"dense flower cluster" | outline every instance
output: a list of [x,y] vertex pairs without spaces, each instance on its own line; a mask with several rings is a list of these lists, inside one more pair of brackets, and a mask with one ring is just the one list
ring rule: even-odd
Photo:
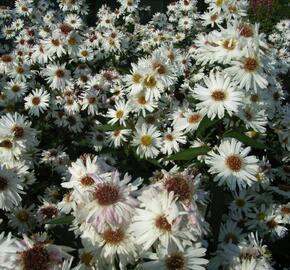
[[181,0],[168,5],[166,13],[156,13],[148,23],[140,23],[141,14],[147,10],[138,0],[118,0],[119,8],[112,10],[104,5],[98,10],[96,24],[88,27],[86,20],[89,8],[84,0],[65,0],[49,1],[17,0],[13,9],[0,8],[1,39],[5,40],[0,49],[0,218],[0,269],[39,270],[141,269],[229,269],[236,270],[273,269],[274,265],[269,249],[272,243],[286,235],[290,222],[290,108],[281,78],[290,68],[289,42],[290,38],[290,21],[280,21],[269,37],[259,31],[259,25],[250,23],[247,18],[248,0],[206,0],[208,7],[204,13],[198,12],[196,0]]

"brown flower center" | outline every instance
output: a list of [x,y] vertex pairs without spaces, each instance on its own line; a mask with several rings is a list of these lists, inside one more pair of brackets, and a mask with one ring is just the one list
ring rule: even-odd
[[33,97],[31,101],[33,105],[37,106],[38,105],[39,105],[41,101],[40,99],[41,98],[36,96],[34,97]]
[[271,229],[273,229],[278,226],[278,223],[273,219],[267,222],[267,226]]
[[241,27],[240,30],[240,35],[247,38],[250,37],[252,37],[254,34],[252,27],[247,25],[245,25]]
[[59,28],[60,28],[61,32],[66,35],[70,33],[73,29],[74,28],[69,25],[70,24],[63,23],[65,24],[61,24]]
[[283,214],[290,215],[290,207],[284,206],[281,208],[281,211]]
[[183,256],[180,254],[174,254],[170,256],[169,256],[165,259],[165,263],[167,267],[168,270],[183,270],[185,265],[185,261]]
[[29,217],[29,213],[27,211],[23,210],[19,211],[16,215],[17,219],[22,223],[26,223],[28,221]]
[[71,36],[68,40],[68,44],[72,46],[76,45],[77,43],[77,42],[76,38]]
[[98,203],[99,204],[103,206],[108,206],[116,203],[119,199],[120,198],[118,189],[114,186],[109,184],[104,183],[106,184],[99,184],[96,188],[94,194],[94,196]]
[[201,118],[201,115],[197,113],[196,114],[192,114],[188,119],[188,121],[190,124],[194,124],[200,122]]
[[238,239],[236,235],[232,233],[229,233],[225,235],[224,240],[226,243],[232,242],[232,243],[236,244],[238,243]]
[[236,13],[237,11],[237,10],[236,6],[232,5],[231,4],[228,8],[228,11],[231,13]]
[[80,54],[84,57],[87,57],[89,54],[87,50],[82,50]]
[[157,82],[155,78],[153,77],[155,76],[147,76],[144,81],[144,85],[148,88],[154,88],[157,84]]
[[164,185],[167,191],[169,192],[173,191],[176,196],[182,201],[186,200],[190,200],[192,196],[192,191],[187,179],[184,178],[186,177],[176,176],[171,178],[170,178],[165,181]]
[[91,262],[93,258],[93,255],[89,252],[85,252],[81,255],[81,259],[80,257],[81,262],[85,264],[87,266],[91,266]]
[[159,63],[155,63],[153,66],[154,70],[158,70],[156,71],[160,74],[165,74],[166,72],[166,68],[163,64]]
[[230,170],[235,171],[233,172],[237,172],[241,170],[243,163],[242,159],[238,156],[234,155],[232,155],[226,158],[226,164]]
[[111,229],[107,229],[103,234],[103,236],[102,236],[105,242],[110,245],[117,245],[125,238],[125,234],[121,228],[115,230]]
[[60,41],[57,39],[52,39],[51,42],[53,45],[57,47],[60,46]]
[[25,73],[24,72],[24,68],[21,66],[17,66],[16,69],[16,73],[21,74]]
[[6,178],[0,176],[0,192],[5,191],[8,186],[8,182]]
[[65,75],[65,73],[63,69],[58,69],[57,71],[56,69],[55,75],[59,78],[63,78]]
[[23,269],[24,270],[49,270],[50,258],[48,251],[42,246],[40,245],[34,245],[32,248],[27,250],[20,253],[22,261]]
[[167,220],[165,216],[159,216],[155,221],[155,226],[162,231],[167,232],[171,231],[171,225]]
[[225,93],[223,91],[219,90],[216,90],[212,92],[211,97],[214,99],[212,100],[219,101],[224,101],[226,97]]
[[12,62],[12,57],[9,55],[2,55],[1,57],[1,61],[5,63],[9,63]]
[[256,94],[252,94],[250,97],[251,102],[255,103],[259,100],[259,96]]
[[96,102],[96,98],[97,97],[92,96],[88,97],[88,103],[91,104],[95,104]]
[[243,68],[248,72],[252,72],[256,70],[259,66],[259,65],[258,61],[254,58],[252,58],[248,57],[247,59],[246,57],[243,63]]
[[12,91],[16,93],[20,91],[21,89],[19,85],[13,85],[11,88]]
[[238,199],[237,198],[235,202],[237,206],[241,208],[244,207],[245,203],[245,201],[243,199],[239,198]]
[[12,142],[9,140],[4,140],[0,143],[0,147],[3,147],[7,149],[11,149],[13,146]]
[[145,97],[146,96],[142,96],[138,97],[138,102],[139,104],[144,105],[147,103]]
[[174,140],[174,136],[171,134],[166,134],[165,138],[167,139],[165,140],[172,141]]
[[94,184],[94,182],[93,178],[89,177],[90,176],[86,176],[82,178],[81,181],[80,181],[83,186],[90,186]]
[[217,21],[215,20],[219,17],[218,16],[217,14],[214,14],[210,16],[210,20],[214,22],[215,21]]
[[22,127],[16,126],[12,129],[12,133],[13,132],[15,137],[17,138],[21,138],[24,134],[24,129]]

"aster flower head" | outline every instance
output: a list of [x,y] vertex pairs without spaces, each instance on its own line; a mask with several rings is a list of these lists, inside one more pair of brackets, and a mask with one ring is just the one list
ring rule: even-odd
[[137,154],[143,157],[148,158],[146,157],[152,158],[156,157],[158,155],[161,144],[160,133],[155,126],[151,125],[147,126],[146,124],[142,124],[142,126],[138,128],[136,126],[136,130],[134,138],[132,144],[137,147]]
[[242,105],[242,101],[243,97],[242,92],[238,91],[236,85],[232,82],[230,77],[220,73],[219,72],[215,73],[211,72],[209,77],[204,78],[205,87],[198,85],[193,89],[193,96],[197,99],[202,101],[197,104],[197,108],[206,113],[208,117],[212,119],[217,116],[221,119],[223,118],[226,111],[230,116],[234,113],[238,112],[238,108]]
[[42,89],[35,89],[37,90],[33,90],[29,95],[24,98],[25,102],[25,109],[29,111],[29,114],[37,116],[39,116],[41,112],[42,114],[48,108],[49,104],[50,95],[46,90]]
[[179,210],[176,204],[173,192],[167,193],[166,191],[160,192],[151,189],[145,192],[138,198],[140,201],[140,208],[136,209],[136,213],[133,217],[133,222],[131,226],[132,232],[135,235],[137,244],[142,246],[144,250],[148,250],[152,245],[161,244],[167,247],[172,242],[176,244],[182,251],[183,249],[182,240],[187,238],[187,235],[182,233],[180,230],[180,225],[181,219]]
[[90,193],[91,197],[91,202],[85,206],[88,211],[87,221],[92,224],[96,227],[98,231],[102,231],[107,224],[112,225],[118,225],[130,220],[134,213],[137,202],[132,195],[131,192],[135,189],[134,184],[128,184],[131,180],[130,176],[126,174],[122,180],[119,171],[114,171],[111,173],[103,174],[99,176],[95,175],[91,175],[95,183],[94,188]]
[[210,166],[209,173],[215,174],[214,181],[218,182],[218,185],[226,184],[231,190],[235,190],[236,188],[243,189],[247,187],[252,185],[257,180],[256,176],[258,169],[258,159],[254,156],[248,156],[249,152],[252,151],[250,147],[243,148],[242,143],[234,139],[228,139],[230,140],[225,140],[217,147],[208,153],[208,157],[206,159],[206,163]]

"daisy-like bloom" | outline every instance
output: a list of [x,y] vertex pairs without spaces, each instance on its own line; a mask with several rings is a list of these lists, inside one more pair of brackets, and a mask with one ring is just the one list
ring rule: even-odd
[[120,259],[119,264],[120,269],[126,269],[126,264],[133,263],[137,256],[137,251],[133,235],[131,233],[127,224],[125,223],[118,226],[107,226],[104,230],[100,235],[99,244],[101,248],[100,253],[100,259],[104,259],[107,264],[113,265],[116,258]]
[[208,77],[204,78],[204,82],[206,87],[197,84],[193,91],[193,96],[197,99],[202,101],[196,105],[198,110],[199,109],[206,114],[211,119],[215,118],[217,115],[219,119],[224,118],[225,110],[230,116],[234,113],[237,112],[239,107],[242,103],[243,96],[242,92],[238,91],[236,85],[232,82],[230,77],[225,75],[218,72],[214,73],[212,71]]
[[188,109],[186,112],[182,113],[182,117],[177,118],[175,121],[173,126],[175,130],[185,130],[185,133],[188,133],[186,132],[197,130],[200,123],[205,115],[205,113],[200,111],[195,112]]
[[142,269],[147,270],[175,270],[179,269],[198,270],[204,270],[208,260],[201,257],[205,257],[206,249],[199,246],[198,244],[196,247],[190,247],[183,251],[179,250],[176,245],[170,244],[168,247],[160,246],[157,251],[157,254],[151,253],[147,255],[152,261],[143,263],[142,265]]
[[47,52],[47,53],[49,56],[53,56],[55,54],[58,56],[56,57],[61,57],[62,55],[66,53],[63,42],[60,38],[56,37],[51,37],[49,38],[42,43],[44,43],[44,47]]
[[252,52],[245,52],[243,57],[239,60],[232,61],[232,66],[224,70],[239,82],[240,87],[244,87],[248,90],[253,89],[256,91],[259,89],[265,89],[268,84],[268,80],[267,82],[266,76],[263,70],[263,66],[261,58],[256,54]]
[[9,225],[20,233],[24,233],[31,232],[33,229],[35,224],[35,220],[33,216],[33,212],[34,205],[32,205],[28,207],[18,207],[14,208],[8,216],[9,218]]
[[49,101],[50,97],[49,93],[46,92],[48,91],[41,89],[35,89],[37,90],[33,90],[29,95],[24,98],[25,102],[25,104],[24,105],[29,114],[32,115],[38,116],[46,110],[49,106]]
[[247,239],[245,239],[240,243],[238,245],[230,243],[223,246],[221,250],[222,254],[221,255],[222,259],[224,259],[223,263],[231,269],[249,270],[264,269],[262,270],[270,269],[274,269],[270,265],[269,258],[270,260],[270,254],[268,250],[266,245],[262,245],[262,241],[259,240],[257,234],[255,235],[252,233],[248,235]]
[[137,112],[139,114],[141,112],[144,118],[146,115],[146,111],[151,112],[155,111],[154,110],[157,106],[157,104],[152,98],[148,100],[146,100],[145,93],[146,92],[142,91],[137,94],[129,98],[130,105],[133,111]]
[[137,153],[141,158],[145,157],[146,158],[152,158],[156,157],[159,153],[159,149],[161,146],[161,137],[160,139],[161,134],[157,129],[155,126],[151,125],[142,124],[142,126],[140,127],[136,127],[136,130],[132,143],[133,146],[137,146]]
[[75,29],[78,29],[82,27],[83,23],[82,19],[76,14],[70,13],[72,14],[67,14],[64,19],[64,21],[67,25],[68,24]]
[[123,129],[121,130],[117,130],[110,132],[106,132],[107,138],[108,141],[110,146],[113,146],[113,144],[115,148],[119,148],[122,144],[128,141],[127,137],[131,134],[131,130],[129,129]]
[[[69,158],[67,154],[61,146],[57,147],[59,148],[52,148],[47,150],[43,150],[41,154],[41,158],[40,163],[43,163],[57,169],[56,170],[62,169],[61,168],[66,170],[67,168],[66,169],[65,165],[69,164]],[[59,170],[62,171],[64,170]]]
[[164,90],[164,85],[161,80],[160,77],[157,76],[159,68],[157,67],[155,72],[147,73],[146,72],[142,83],[143,85],[143,89],[145,89],[145,94],[146,100],[153,98],[153,99],[158,100],[161,96],[161,92],[165,91]]
[[163,147],[161,148],[161,152],[165,154],[170,155],[174,152],[178,152],[180,148],[179,145],[180,144],[186,144],[186,137],[183,133],[182,131],[177,131],[173,129],[169,128],[168,128],[166,132],[164,133],[162,143],[163,143]]
[[49,220],[50,220],[59,216],[59,211],[56,204],[51,203],[46,201],[43,201],[43,203],[39,208],[37,211],[37,219],[38,219],[40,223],[44,223]]
[[27,121],[26,117],[21,115],[18,113],[14,113],[14,115],[13,115],[9,113],[0,118],[0,137],[4,137],[8,136],[14,138],[14,140],[23,142],[26,145],[31,146],[35,146],[37,143],[36,134],[36,130],[30,127],[31,126],[31,122]]
[[95,157],[88,155],[83,155],[74,162],[72,162],[70,168],[69,166],[68,170],[71,176],[69,181],[61,184],[64,188],[76,188],[76,187],[82,191],[82,192],[89,189],[94,189],[94,186],[95,182],[92,176],[93,175],[99,175],[104,173],[108,171],[110,167],[109,167],[103,159],[99,158],[96,155]]
[[173,84],[176,79],[176,77],[174,74],[173,67],[171,63],[169,63],[167,58],[163,56],[159,50],[157,50],[152,53],[152,58],[147,62],[148,66],[151,66],[152,71],[154,71],[156,75],[157,78],[161,80],[164,87],[167,87]]
[[[58,266],[62,264],[64,259],[69,259],[72,257],[66,251],[73,251],[70,248],[62,246],[58,246],[51,243],[46,234],[36,235],[30,240],[26,235],[23,235],[23,239],[16,241],[17,249],[14,254],[9,254],[14,263],[17,268],[15,269],[32,270],[53,270]],[[2,253],[7,256],[5,249]]]
[[234,191],[233,197],[234,195],[234,200],[231,204],[229,208],[232,211],[237,211],[240,213],[242,213],[247,214],[251,209],[255,205],[253,199],[254,198],[253,195],[249,194],[244,190],[239,191],[239,193],[235,192]]
[[13,66],[14,60],[13,56],[8,54],[3,54],[2,56],[1,54],[0,61],[0,72],[5,74],[8,73]]
[[136,213],[133,218],[132,221],[131,229],[136,238],[136,243],[142,246],[144,250],[148,250],[154,243],[160,243],[167,247],[172,241],[176,244],[180,250],[183,250],[182,239],[184,236],[180,230],[180,213],[176,204],[173,192],[159,192],[152,189],[146,192],[143,192],[139,199],[141,203],[140,206],[143,208],[137,208]]
[[258,159],[254,156],[247,156],[251,150],[251,148],[247,147],[243,150],[242,143],[233,138],[225,140],[217,147],[217,146],[211,151],[207,154],[206,163],[210,166],[209,173],[216,174],[213,180],[219,184],[217,185],[222,185],[226,184],[231,190],[235,190],[237,186],[240,189],[246,188],[246,186],[250,186],[257,181],[256,175],[258,171]]
[[88,47],[82,47],[80,48],[79,49],[78,54],[78,58],[81,62],[85,62],[90,61],[94,58],[94,54],[92,49]]
[[20,195],[24,193],[23,191],[22,180],[15,172],[13,169],[8,169],[1,165],[0,166],[0,209],[7,210],[11,209],[15,206],[19,205],[22,199]]
[[259,207],[255,207],[252,212],[248,213],[247,216],[248,219],[246,223],[247,228],[251,230],[252,229],[257,229],[266,231],[267,229],[265,222],[266,217],[270,215],[271,209],[267,208],[265,204],[263,204]]
[[131,194],[136,188],[134,184],[130,184],[131,178],[128,174],[124,175],[122,180],[118,171],[115,171],[107,174],[103,174],[99,176],[95,175],[91,175],[95,182],[94,189],[90,194],[92,198],[91,202],[86,204],[85,208],[86,208],[88,212],[87,221],[95,226],[99,231],[103,231],[107,224],[112,225],[116,225],[121,224],[130,220],[135,211],[135,207],[137,206],[137,201],[133,198]]
[[4,164],[9,164],[9,163],[14,161],[19,160],[20,157],[27,149],[23,141],[18,141],[12,136],[3,136],[5,137],[0,137],[0,161]]
[[42,65],[46,63],[50,60],[50,56],[43,45],[41,44],[39,45],[35,45],[32,50],[33,50],[31,57],[33,63],[38,63]]
[[62,90],[64,89],[71,84],[70,79],[70,72],[65,68],[65,64],[60,65],[58,64],[51,64],[47,66],[42,72],[49,84],[52,89],[57,89]]
[[275,239],[279,238],[283,238],[288,231],[288,230],[285,226],[284,221],[281,215],[277,215],[274,214],[267,216],[265,220],[267,228],[268,228],[267,234],[270,233],[271,238],[275,240]]
[[280,205],[276,211],[278,215],[282,216],[282,218],[284,222],[284,223],[289,224],[290,224],[290,203],[286,204],[284,204]]
[[266,132],[266,127],[268,123],[267,115],[265,110],[263,108],[255,106],[246,106],[238,112],[238,117],[243,120],[243,121],[248,129],[253,129],[257,132],[264,133]]
[[9,99],[18,99],[22,97],[25,93],[27,90],[27,86],[24,82],[13,80],[12,80],[8,82],[6,87],[5,88],[5,93]]
[[122,125],[126,126],[126,122],[125,122],[129,115],[130,109],[129,103],[126,103],[122,100],[118,100],[120,101],[116,101],[115,108],[116,109],[109,109],[108,112],[108,117],[113,119],[108,121],[109,124],[114,124],[118,122]]
[[30,68],[28,65],[19,63],[14,63],[13,68],[10,70],[9,75],[14,79],[17,81],[25,81],[29,78],[31,77]]
[[219,242],[223,243],[221,244],[226,244],[230,243],[237,244],[242,240],[244,236],[242,232],[242,229],[238,227],[237,223],[236,223],[231,220],[227,222],[222,224],[220,229],[219,238]]
[[131,74],[126,76],[124,79],[126,83],[128,88],[131,90],[131,94],[134,94],[132,95],[139,93],[143,88],[142,82],[144,77],[144,70],[140,68],[140,67],[133,63],[132,62],[132,67]]
[[88,114],[91,115],[95,115],[98,113],[99,105],[98,94],[96,91],[90,90],[88,90],[84,92],[81,97],[82,98],[81,102],[82,106],[82,110],[88,109],[87,110]]

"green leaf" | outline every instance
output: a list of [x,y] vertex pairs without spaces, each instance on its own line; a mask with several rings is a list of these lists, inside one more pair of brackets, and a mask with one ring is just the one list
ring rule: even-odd
[[155,159],[145,159],[146,161],[157,167],[162,168],[163,168],[161,164]]
[[223,137],[227,137],[234,138],[245,144],[250,146],[254,148],[261,149],[269,149],[267,146],[260,142],[252,138],[251,138],[244,134],[238,131],[232,130],[233,131],[229,131],[225,133],[224,133]]
[[67,224],[65,225],[71,224],[74,219],[75,218],[71,215],[67,215],[65,216],[49,220],[50,221],[46,222],[47,224],[62,225]]
[[220,119],[216,119],[212,120],[210,119],[206,116],[205,116],[200,123],[196,132],[196,134],[198,137],[202,137],[204,136],[207,129],[215,125],[219,120]]
[[97,130],[105,132],[108,131],[112,131],[126,129],[126,127],[119,125],[114,124],[116,125],[104,124],[103,125],[99,125],[95,128],[97,128]]
[[210,150],[209,147],[205,146],[200,147],[190,148],[179,152],[175,154],[168,156],[170,157],[165,158],[165,160],[191,160],[196,157],[200,155],[205,155]]

